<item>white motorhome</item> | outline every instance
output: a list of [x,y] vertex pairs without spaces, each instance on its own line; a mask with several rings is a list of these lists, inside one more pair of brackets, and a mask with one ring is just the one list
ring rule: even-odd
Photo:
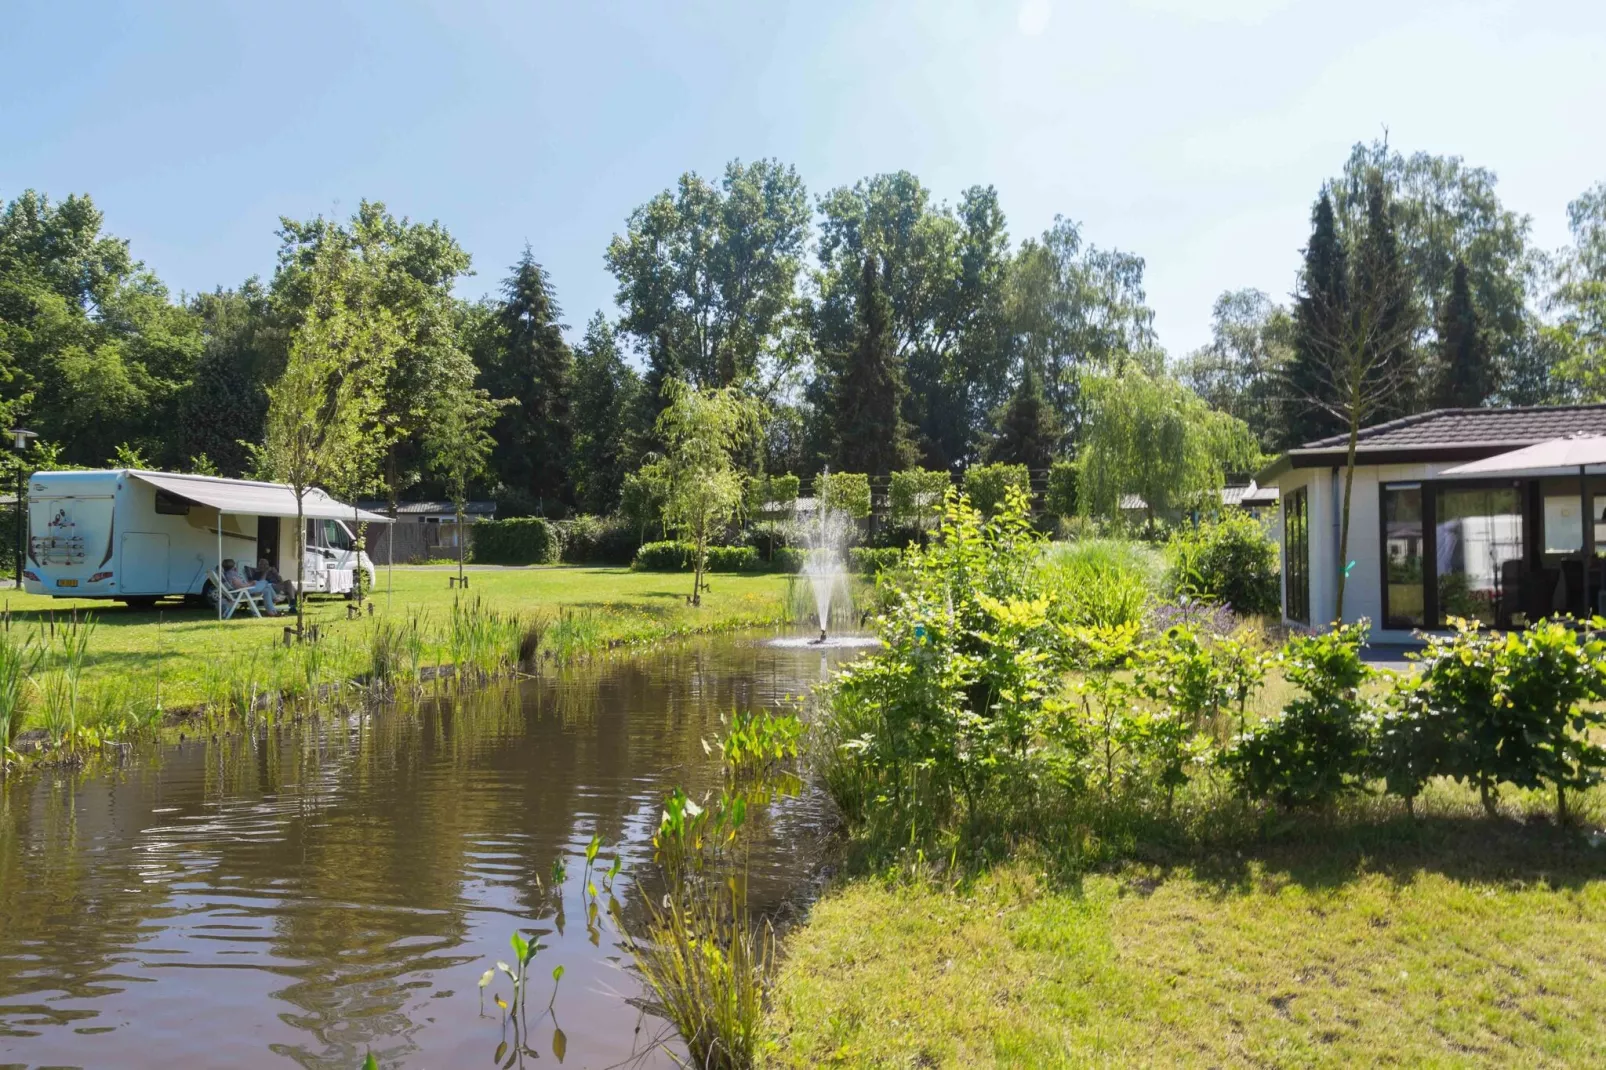
[[148,605],[165,596],[203,596],[210,574],[227,557],[249,567],[263,557],[306,593],[350,594],[357,567],[365,570],[371,590],[376,570],[366,554],[359,551],[347,522],[388,523],[388,517],[355,509],[314,488],[304,496],[301,511],[307,526],[304,560],[293,563],[297,505],[292,488],[282,484],[135,470],[38,472],[29,479],[27,555],[23,570],[24,588],[30,593],[60,597],[116,599],[132,605]]

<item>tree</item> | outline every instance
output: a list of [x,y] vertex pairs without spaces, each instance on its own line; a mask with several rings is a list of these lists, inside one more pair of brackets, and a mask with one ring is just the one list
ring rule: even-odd
[[568,469],[572,435],[570,400],[573,356],[564,338],[559,309],[547,273],[527,246],[503,286],[503,299],[494,306],[488,354],[482,341],[480,361],[482,381],[494,396],[509,398],[517,404],[503,411],[495,427],[492,465],[503,488],[514,500],[515,508],[532,508],[542,512],[552,505],[560,508],[569,495]]
[[1005,507],[1011,488],[1019,492],[1023,500],[1029,501],[1031,492],[1029,472],[1024,465],[999,463],[970,466],[964,473],[963,488],[973,507],[985,517],[995,516]]
[[[1455,264],[1466,264],[1469,286],[1485,330],[1492,367],[1491,386],[1504,404],[1533,404],[1547,400],[1550,390],[1530,292],[1538,275],[1538,259],[1528,247],[1531,218],[1504,208],[1497,193],[1497,175],[1484,168],[1468,166],[1462,158],[1417,152],[1408,156],[1390,148],[1386,139],[1354,146],[1341,177],[1332,184],[1340,228],[1354,248],[1366,226],[1369,175],[1382,176],[1415,304],[1424,311],[1410,343],[1422,365],[1435,365],[1440,354],[1430,330],[1445,316],[1445,306],[1452,296]],[[1444,372],[1440,367],[1426,376],[1429,382]]]
[[604,317],[598,312],[588,324],[585,337],[575,351],[572,406],[573,432],[570,475],[578,508],[592,514],[606,514],[618,504],[623,477],[628,470],[630,421],[641,387],[639,375],[621,358],[613,331]]
[[665,521],[693,545],[694,587],[689,602],[700,607],[710,538],[736,515],[743,502],[744,478],[733,463],[733,454],[749,444],[758,426],[752,402],[733,388],[700,389],[673,379],[667,389],[670,403],[659,419],[658,433],[666,448],[663,456],[643,469],[642,482],[662,488]]
[[[352,257],[342,247],[332,244],[319,251],[306,276],[307,309],[294,334],[283,374],[268,390],[269,406],[260,461],[273,476],[289,485],[297,500],[296,559],[299,575],[305,559],[305,495],[318,483],[352,483],[351,471],[377,455],[385,434],[380,423],[384,387],[399,339],[387,309],[361,304],[362,278]],[[305,599],[297,592],[297,632],[302,633]]]
[[623,311],[619,329],[646,351],[666,341],[692,384],[724,386],[751,381],[776,343],[777,335],[796,300],[795,288],[808,231],[809,212],[806,191],[794,168],[769,159],[747,164],[732,160],[717,186],[688,171],[674,190],[666,190],[630,214],[625,234],[613,237],[604,258],[618,282],[617,301]]
[[1335,287],[1330,279],[1313,279],[1308,271],[1300,301],[1301,333],[1299,400],[1305,408],[1323,412],[1345,432],[1347,444],[1341,518],[1335,616],[1342,622],[1348,559],[1347,555],[1355,459],[1361,427],[1406,411],[1420,387],[1420,370],[1409,349],[1417,324],[1416,308],[1389,218],[1387,195],[1380,173],[1369,178],[1366,223],[1343,288]]
[[469,484],[489,475],[489,459],[496,444],[490,432],[504,403],[495,402],[487,391],[460,380],[440,384],[434,411],[425,436],[430,466],[440,477],[454,506],[458,548],[458,584],[462,586],[464,554],[467,540],[464,516]]
[[1264,450],[1274,450],[1285,440],[1285,406],[1282,395],[1282,381],[1293,354],[1295,330],[1293,317],[1260,290],[1245,289],[1223,293],[1213,307],[1212,343],[1190,354],[1178,368],[1178,378],[1214,408],[1245,421]]
[[1288,408],[1282,445],[1287,449],[1336,433],[1340,421],[1318,400],[1330,377],[1323,373],[1328,362],[1329,340],[1341,336],[1349,316],[1348,297],[1349,274],[1347,253],[1339,237],[1330,195],[1324,188],[1312,210],[1312,236],[1305,250],[1304,263],[1295,297],[1293,354],[1284,371],[1283,386]]
[[1088,413],[1083,443],[1077,458],[1077,508],[1085,515],[1118,518],[1123,497],[1131,493],[1142,497],[1151,529],[1156,517],[1179,508],[1204,506],[1224,485],[1227,472],[1250,469],[1260,458],[1251,433],[1242,420],[1210,409],[1199,397],[1174,379],[1132,370],[1121,376],[1109,375],[1092,378],[1086,382]]
[[1439,344],[1438,377],[1435,403],[1437,407],[1477,407],[1483,405],[1492,391],[1493,370],[1487,336],[1482,326],[1470,289],[1468,270],[1463,262],[1457,261],[1450,296],[1442,307],[1438,327]]
[[864,472],[826,472],[815,482],[819,508],[826,511],[842,513],[855,519],[865,519],[871,515],[873,503],[869,478]]
[[1048,405],[1033,364],[1028,360],[1024,364],[1017,389],[995,418],[996,429],[984,455],[986,461],[1019,464],[1033,471],[1045,471],[1051,466],[1061,438],[1060,430],[1052,408]]
[[947,468],[971,458],[987,413],[1003,398],[1007,383],[1009,349],[1002,311],[1009,239],[994,189],[974,186],[963,193],[958,209],[932,204],[929,192],[908,171],[876,176],[829,192],[818,202],[822,217],[816,285],[820,296],[812,317],[813,340],[820,364],[808,395],[816,413],[828,414],[844,356],[851,352],[857,331],[857,304],[864,260],[875,255],[881,267],[881,282],[888,299],[893,350],[909,384],[904,409],[928,467]]
[[941,514],[946,493],[953,483],[948,472],[912,468],[893,473],[890,480],[889,497],[889,511],[893,526],[916,529],[923,534],[935,525]]
[[1018,357],[1044,371],[1044,392],[1057,415],[1066,445],[1076,440],[1082,423],[1081,382],[1085,376],[1121,370],[1131,361],[1155,371],[1157,350],[1152,311],[1147,305],[1143,282],[1145,261],[1131,254],[1084,245],[1078,224],[1059,215],[1040,238],[1025,241],[1011,262],[1007,286],[1007,319],[1013,347]]
[[1591,188],[1567,207],[1573,243],[1558,256],[1552,272],[1555,285],[1545,304],[1555,319],[1555,323],[1545,331],[1545,339],[1557,354],[1557,371],[1578,398],[1585,400],[1606,400],[1606,181]]
[[914,453],[901,408],[907,391],[892,345],[890,305],[883,290],[876,257],[868,255],[863,262],[856,313],[858,324],[855,344],[838,379],[835,392],[836,465],[842,469],[883,477],[911,460]]
[[261,442],[268,406],[266,388],[282,372],[289,333],[275,310],[268,291],[254,276],[232,290],[219,289],[192,297],[189,307],[199,320],[203,348],[192,379],[183,392],[179,405],[181,416],[177,437],[186,456],[207,455],[224,475],[239,477],[247,471],[251,458],[244,443]]

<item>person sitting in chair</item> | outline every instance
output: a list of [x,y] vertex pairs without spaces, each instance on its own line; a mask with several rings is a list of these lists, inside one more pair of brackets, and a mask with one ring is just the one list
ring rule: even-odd
[[250,578],[256,581],[264,581],[270,584],[278,597],[288,601],[294,601],[294,595],[290,584],[284,580],[278,570],[270,564],[267,558],[263,557],[258,560],[256,568],[250,574]]
[[261,597],[264,603],[267,616],[278,616],[278,611],[275,602],[273,585],[264,578],[253,583],[242,576],[233,559],[224,559],[222,579],[226,587],[233,590],[246,590]]

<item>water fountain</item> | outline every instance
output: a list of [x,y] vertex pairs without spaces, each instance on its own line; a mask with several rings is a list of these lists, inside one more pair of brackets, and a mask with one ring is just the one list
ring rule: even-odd
[[839,588],[844,598],[848,594],[845,581],[844,552],[854,531],[853,519],[843,512],[829,508],[824,491],[829,469],[825,469],[818,481],[813,515],[795,522],[794,530],[805,548],[802,572],[808,579],[814,595],[820,632],[816,644],[828,643],[832,601]]

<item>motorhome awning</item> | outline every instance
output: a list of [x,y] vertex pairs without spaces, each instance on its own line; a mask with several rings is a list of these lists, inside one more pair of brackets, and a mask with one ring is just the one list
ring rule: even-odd
[[[217,509],[226,514],[283,517],[295,517],[298,512],[295,494],[289,485],[214,477],[140,471],[129,471],[129,476],[183,499]],[[368,523],[391,523],[390,517],[362,510],[340,502],[318,488],[311,488],[304,495],[301,512],[308,519],[355,520]]]

